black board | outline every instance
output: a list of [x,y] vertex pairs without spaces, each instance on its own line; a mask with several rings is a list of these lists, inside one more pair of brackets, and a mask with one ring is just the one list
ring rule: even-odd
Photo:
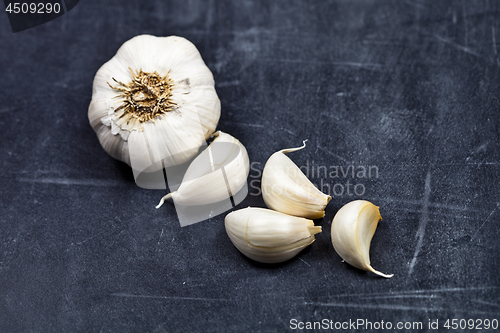
[[[0,13],[0,183],[0,332],[285,332],[308,322],[335,323],[363,320],[375,323],[422,322],[422,331],[429,331],[429,322],[438,320],[440,331],[448,319],[500,320],[499,222],[500,212],[500,126],[500,3],[495,1],[141,1],[84,1],[52,22],[13,34],[6,15]],[[129,167],[110,158],[101,147],[87,120],[93,77],[100,66],[112,57],[123,42],[142,33],[160,36],[180,35],[195,43],[214,76],[222,108],[219,129],[237,137],[247,148],[251,161],[249,196],[239,206],[266,206],[257,192],[260,172],[270,154],[280,149],[299,146],[307,139],[307,148],[289,155],[298,165],[311,172],[310,179],[333,195],[324,218],[314,222],[324,228],[314,244],[286,263],[267,267],[247,259],[234,248],[224,230],[224,214],[181,229],[172,204],[154,208],[164,191],[137,188]],[[383,218],[372,241],[371,256],[373,267],[395,276],[387,280],[348,266],[336,254],[330,242],[330,223],[337,210],[349,201],[363,198],[379,206]],[[357,173],[318,175],[323,168],[348,170],[372,166],[373,174],[359,178]],[[348,331],[368,331],[368,326],[349,326]]]

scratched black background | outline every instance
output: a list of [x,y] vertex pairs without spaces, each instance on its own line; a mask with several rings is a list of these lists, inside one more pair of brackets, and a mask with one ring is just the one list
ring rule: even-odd
[[[1,156],[0,231],[0,332],[267,332],[289,330],[291,318],[303,321],[363,319],[386,322],[439,320],[441,329],[446,319],[500,319],[499,218],[500,134],[500,3],[496,1],[159,1],[81,1],[72,11],[51,22],[23,32],[12,33],[6,14],[0,14],[0,151]],[[289,155],[298,165],[323,166],[377,166],[379,178],[312,178],[312,182],[362,184],[366,191],[361,197],[379,205],[383,217],[371,245],[372,266],[395,277],[386,280],[343,264],[330,243],[330,222],[339,207],[360,196],[335,195],[322,219],[315,222],[324,228],[314,244],[287,263],[269,267],[249,261],[234,248],[224,231],[223,215],[181,229],[171,203],[155,211],[154,207],[164,192],[141,189],[135,185],[130,168],[105,154],[88,122],[87,113],[95,73],[127,39],[142,33],[183,36],[194,42],[213,74],[223,110],[218,128],[235,136],[245,145],[255,169],[261,169],[272,152],[310,140],[306,149]],[[250,195],[240,206],[265,206],[261,197]]]

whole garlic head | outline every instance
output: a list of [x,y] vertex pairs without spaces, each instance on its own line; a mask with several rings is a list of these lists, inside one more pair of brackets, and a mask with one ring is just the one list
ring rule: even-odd
[[214,88],[214,80],[211,72],[205,64],[195,46],[183,37],[157,37],[149,35],[140,35],[129,40],[122,45],[115,56],[101,67],[94,78],[92,99],[88,112],[90,124],[96,133],[103,148],[113,157],[130,165],[135,170],[149,172],[160,170],[165,166],[179,165],[193,158],[200,148],[215,130],[220,116],[220,102]]
[[393,274],[388,275],[380,272],[371,267],[369,254],[370,244],[376,229],[379,221],[382,219],[378,207],[368,201],[362,200],[355,200],[344,205],[337,213],[332,221],[331,232],[331,237],[332,243],[336,251],[343,260],[355,267],[360,269],[369,271],[386,278],[391,278]]
[[316,234],[321,232],[321,226],[314,226],[314,221],[298,217],[288,215],[271,210],[262,208],[253,208],[250,207],[232,212],[225,217],[225,225],[226,231],[230,239],[237,249],[246,256],[256,261],[266,263],[277,263],[285,261],[295,256],[303,249],[314,242]]
[[267,207],[286,214],[312,219],[322,218],[325,214],[324,209],[332,197],[323,193],[315,187],[313,183],[309,180],[295,163],[285,154],[305,148],[305,141],[303,146],[297,148],[283,149],[273,154],[267,161],[263,171],[262,180],[262,194]]

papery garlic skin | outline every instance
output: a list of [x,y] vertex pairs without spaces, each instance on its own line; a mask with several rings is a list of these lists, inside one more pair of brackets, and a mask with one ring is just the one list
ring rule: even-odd
[[263,198],[268,208],[287,214],[312,219],[322,218],[325,214],[324,209],[332,197],[323,193],[315,187],[313,183],[309,180],[295,163],[285,154],[305,148],[305,141],[302,147],[281,150],[273,154],[267,161],[263,171],[261,186]]
[[227,215],[225,219],[225,225],[226,231],[231,241],[239,251],[249,258],[262,263],[278,263],[291,259],[303,249],[314,242],[316,234],[322,231],[320,226],[314,226],[314,221],[303,218],[288,215],[268,209],[247,207],[247,208],[234,211]]
[[[147,35],[140,35],[129,40],[122,45],[115,56],[98,70],[94,79],[92,100],[88,112],[90,124],[96,133],[103,148],[113,157],[128,164],[140,172],[150,172],[162,169],[164,164],[168,166],[182,164],[194,157],[200,148],[215,130],[220,116],[220,102],[215,91],[213,75],[204,62],[195,46],[183,37],[158,37]],[[131,112],[124,112],[123,103],[133,104],[129,111],[140,106],[151,105],[151,109],[157,106],[157,111],[166,105],[171,106],[151,119],[143,114]],[[138,89],[128,93],[124,91],[129,84]],[[158,81],[163,78],[164,85],[160,87]],[[143,84],[144,89],[140,90],[139,84]],[[169,90],[164,97],[165,88]]]
[[[186,171],[181,184],[177,190],[164,196],[156,208],[160,208],[167,199],[172,198],[176,205],[189,206],[205,205],[219,202],[229,199],[229,194],[234,195],[240,191],[246,184],[249,172],[249,158],[246,150],[242,143],[232,136],[224,132],[218,131],[213,135],[217,137],[200,155],[195,158]],[[214,152],[214,146],[223,147]]]
[[362,200],[355,200],[343,206],[337,213],[333,219],[331,229],[331,239],[335,250],[343,260],[355,267],[360,269],[369,271],[386,278],[391,278],[393,274],[388,275],[380,272],[371,267],[369,254],[370,244],[378,224],[382,218],[378,207],[368,201]]

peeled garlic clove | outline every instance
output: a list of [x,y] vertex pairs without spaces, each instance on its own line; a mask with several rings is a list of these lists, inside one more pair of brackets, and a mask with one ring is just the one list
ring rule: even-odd
[[302,147],[281,150],[273,154],[268,160],[264,168],[262,178],[262,194],[267,207],[286,214],[313,219],[322,218],[325,214],[324,209],[332,197],[319,191],[290,158],[284,154],[305,148],[305,141]]
[[332,243],[336,251],[343,260],[355,267],[360,269],[369,271],[386,278],[391,278],[393,274],[388,275],[377,271],[371,267],[369,254],[370,244],[379,221],[382,219],[378,207],[368,201],[362,200],[356,200],[344,205],[337,213],[332,221],[331,232]]
[[200,155],[195,158],[186,171],[181,184],[177,190],[164,196],[156,208],[160,208],[167,199],[172,198],[176,205],[189,206],[206,205],[220,202],[224,200],[228,200],[231,195],[235,195],[245,186],[249,172],[249,158],[246,150],[239,140],[228,134],[218,131],[214,140]]
[[288,215],[268,209],[250,207],[232,212],[225,217],[225,225],[226,231],[234,246],[246,256],[256,261],[266,263],[277,263],[285,261],[295,256],[303,249],[315,241],[315,234],[321,232],[321,226],[315,226],[312,220]]
[[192,43],[180,36],[158,37],[147,35],[140,35],[129,40],[122,45],[115,56],[98,70],[94,79],[92,100],[89,107],[88,116],[91,125],[97,135],[102,146],[111,156],[128,164],[137,172],[151,172],[160,170],[165,166],[179,165],[188,161],[197,154],[199,149],[214,132],[220,116],[220,102],[215,91],[213,75]]

